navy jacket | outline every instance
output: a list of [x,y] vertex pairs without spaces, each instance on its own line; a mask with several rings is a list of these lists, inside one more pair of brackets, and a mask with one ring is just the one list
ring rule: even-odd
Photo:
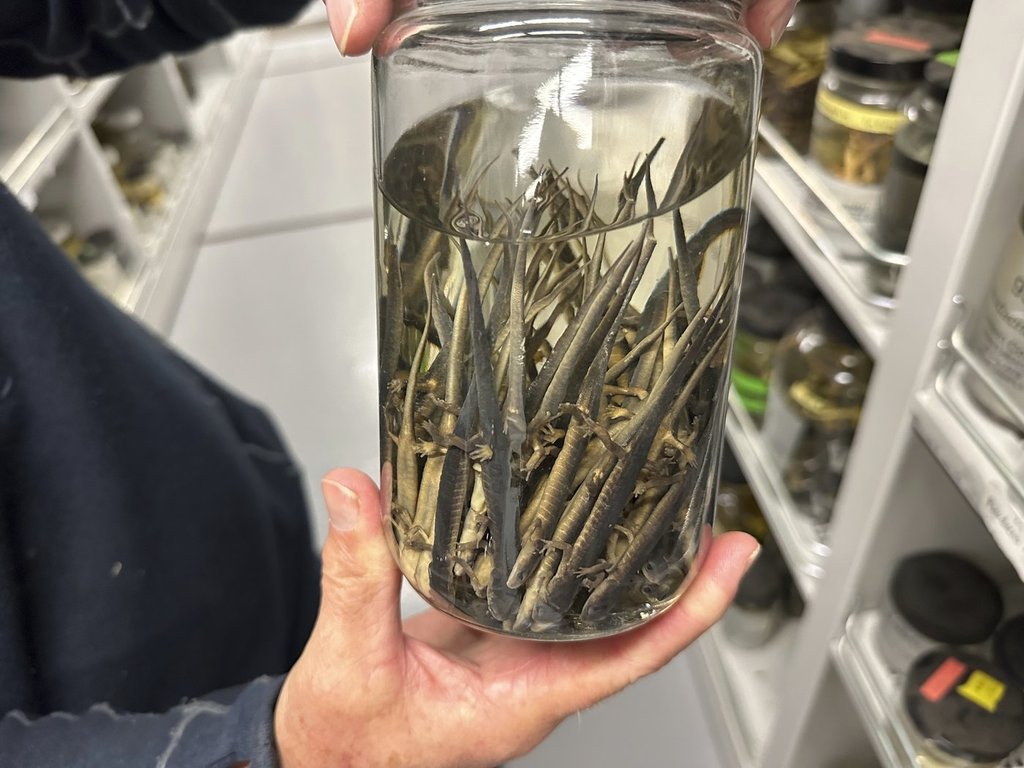
[[[271,722],[281,677],[298,655],[312,626],[318,598],[318,571],[299,474],[268,417],[204,376],[93,291],[9,193],[0,186],[0,768],[262,767],[275,765]],[[99,74],[149,60],[165,52],[188,50],[245,25],[283,22],[304,4],[295,0],[4,0],[0,5],[0,75]]]

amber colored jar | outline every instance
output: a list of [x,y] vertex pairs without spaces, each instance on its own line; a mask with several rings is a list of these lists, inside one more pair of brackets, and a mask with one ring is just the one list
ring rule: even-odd
[[798,152],[805,153],[809,150],[810,132],[818,81],[824,70],[828,52],[828,40],[834,26],[834,3],[830,0],[804,0],[798,3],[788,24],[777,44],[765,53],[762,117],[781,133]]

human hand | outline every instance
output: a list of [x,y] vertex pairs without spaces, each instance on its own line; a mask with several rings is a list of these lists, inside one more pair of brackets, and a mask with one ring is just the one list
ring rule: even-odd
[[[325,0],[329,22],[336,44],[343,55],[350,56],[362,54],[369,50],[377,36],[391,19],[394,8],[394,0]],[[772,47],[779,39],[793,13],[797,0],[744,0],[746,25],[754,37],[765,48]]]
[[323,552],[323,591],[319,616],[307,646],[285,682],[275,710],[275,737],[283,768],[485,768],[529,751],[568,715],[592,705],[667,663],[722,615],[759,547],[747,534],[729,533],[714,539],[693,582],[676,605],[641,628],[611,638],[573,643],[541,643],[481,633],[433,609],[401,623],[399,612],[400,575],[385,541],[379,491],[370,477],[351,469],[329,472],[322,485],[332,524]]

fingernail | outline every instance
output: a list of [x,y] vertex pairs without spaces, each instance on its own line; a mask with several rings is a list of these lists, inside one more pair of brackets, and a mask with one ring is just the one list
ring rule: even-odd
[[751,567],[757,559],[761,552],[762,547],[759,543],[748,557],[745,568],[745,572],[751,568]]
[[773,16],[769,24],[770,36],[770,48],[774,48],[778,43],[785,32],[791,17],[795,9],[796,2],[781,5]]
[[343,55],[347,55],[347,44],[356,19],[359,13],[359,4],[358,0],[346,0],[341,3],[344,16],[342,23],[342,31],[337,40],[337,44],[340,51]]
[[343,533],[350,531],[356,527],[358,520],[360,504],[358,495],[350,489],[334,480],[324,479],[321,484],[328,511],[331,525],[335,530]]

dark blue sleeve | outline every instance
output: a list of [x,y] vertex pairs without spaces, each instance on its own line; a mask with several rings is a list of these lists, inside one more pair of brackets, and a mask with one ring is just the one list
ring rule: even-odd
[[35,77],[58,73],[79,76],[92,76],[126,68],[153,60],[163,54],[187,51],[246,27],[286,23],[308,4],[309,0],[4,0],[0,5],[0,77]]
[[111,768],[115,766],[152,766],[159,768],[278,768],[272,728],[274,706],[283,678],[261,678],[245,686],[232,697],[213,695],[209,698],[193,700],[162,714],[123,714],[102,703],[79,715],[58,712],[33,720],[17,710],[0,719],[0,766],[24,768]]

